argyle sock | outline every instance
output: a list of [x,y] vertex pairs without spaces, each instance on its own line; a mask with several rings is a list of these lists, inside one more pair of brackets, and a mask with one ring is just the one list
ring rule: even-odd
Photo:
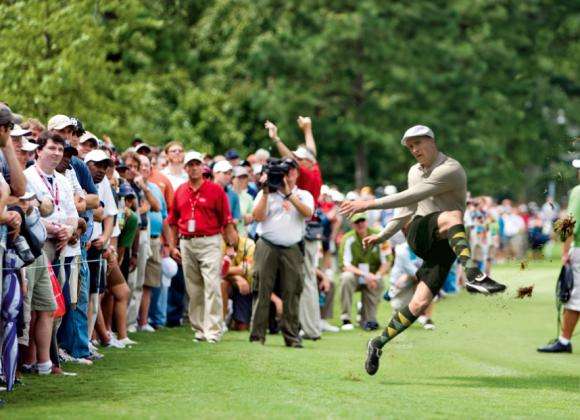
[[449,229],[447,235],[449,243],[453,251],[457,256],[461,265],[465,268],[466,277],[470,281],[474,281],[478,276],[483,275],[477,264],[471,257],[470,245],[468,241],[466,232],[463,224],[453,226]]
[[402,332],[410,326],[417,318],[417,317],[410,312],[408,305],[406,307],[395,313],[392,318],[388,325],[383,332],[382,335],[373,339],[374,344],[381,348],[385,345],[396,336]]

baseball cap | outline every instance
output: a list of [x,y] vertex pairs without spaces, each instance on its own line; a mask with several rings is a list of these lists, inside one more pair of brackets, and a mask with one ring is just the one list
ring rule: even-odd
[[145,143],[141,143],[135,147],[135,152],[138,153],[142,152],[149,153],[152,151],[151,147]]
[[124,182],[120,184],[119,189],[119,196],[123,197],[132,196],[136,197],[136,194],[134,190],[128,182]]
[[367,220],[368,218],[368,216],[366,212],[362,212],[364,213],[357,213],[350,217],[350,221],[354,223],[355,223],[362,220]]
[[430,138],[435,139],[434,133],[429,127],[422,125],[416,125],[406,130],[400,144],[405,145],[406,139],[413,137],[425,136]]
[[298,147],[298,149],[293,152],[294,156],[299,159],[306,159],[315,162],[316,160],[314,156],[311,151],[306,148],[301,146],[302,147]]
[[203,162],[203,156],[201,153],[194,151],[189,151],[191,152],[187,152],[184,158],[184,165],[187,165],[190,161],[195,160],[200,161],[198,162]]
[[216,173],[224,173],[232,170],[233,168],[231,164],[226,160],[222,160],[215,163],[213,167],[213,172]]
[[107,154],[107,153],[102,150],[98,149],[95,150],[93,150],[86,155],[84,159],[85,164],[86,163],[93,161],[91,162],[96,162],[111,161],[111,159]]
[[386,185],[383,190],[385,196],[391,195],[397,193],[398,191],[396,186],[392,185]]
[[29,135],[31,134],[31,131],[27,129],[23,129],[20,125],[16,124],[15,124],[13,129],[11,130],[10,135],[13,137],[17,137]]
[[92,133],[88,131],[84,131],[86,132],[79,138],[79,143],[84,143],[90,140],[91,140],[94,142],[95,146],[98,146],[98,142],[99,142],[98,138]]
[[31,152],[37,149],[38,145],[37,144],[30,141],[25,137],[22,140],[21,150],[27,152]]
[[238,159],[240,157],[238,153],[235,149],[229,149],[225,154],[225,158],[228,160]]
[[71,119],[67,116],[62,114],[58,114],[50,118],[47,125],[47,130],[60,130],[65,128],[69,126],[76,127],[76,122]]
[[234,166],[233,173],[234,177],[247,176],[249,176],[249,172],[247,167],[243,166],[236,166],[235,168]]
[[4,104],[0,104],[0,124],[5,125],[3,124],[11,123],[15,124],[16,120],[10,108]]

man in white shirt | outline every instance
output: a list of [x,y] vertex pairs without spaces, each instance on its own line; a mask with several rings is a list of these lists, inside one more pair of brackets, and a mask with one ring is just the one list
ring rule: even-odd
[[271,294],[278,276],[284,308],[280,327],[287,347],[302,348],[299,332],[299,303],[304,281],[304,273],[302,268],[304,257],[301,248],[305,231],[305,223],[312,215],[314,208],[313,196],[308,192],[297,188],[298,166],[293,159],[287,158],[282,160],[272,160],[268,167],[268,175],[262,177],[263,188],[258,194],[254,203],[253,217],[258,221],[257,232],[260,238],[256,245],[253,289],[254,297],[250,341],[265,342],[265,333],[267,328]]
[[[76,231],[78,220],[78,214],[74,204],[73,192],[66,177],[55,170],[62,159],[65,141],[61,136],[53,132],[45,132],[38,138],[37,159],[36,164],[23,171],[27,181],[27,191],[34,193],[38,199],[42,200],[47,196],[54,204],[54,210],[52,214],[41,219],[47,231],[47,238],[43,250],[43,256],[27,267],[27,277],[30,284],[46,283],[46,291],[47,309],[53,306],[48,304],[50,295],[48,287],[50,280],[44,268],[51,262],[62,286],[64,282],[64,276],[59,276],[60,268],[64,258],[64,250]],[[50,373],[54,362],[58,367],[58,360],[52,360],[48,357],[52,335],[53,325],[52,312],[44,311],[36,308],[37,316],[35,324],[30,333],[34,338],[37,348],[37,365],[39,373],[46,374]],[[35,310],[34,299],[32,309]]]

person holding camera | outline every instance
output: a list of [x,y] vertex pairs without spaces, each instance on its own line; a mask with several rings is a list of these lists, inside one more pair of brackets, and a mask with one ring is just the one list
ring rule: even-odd
[[[323,230],[318,211],[307,222],[304,241],[304,288],[300,300],[300,323],[305,338],[316,340],[320,338],[322,330],[322,325],[319,306],[319,297],[316,270],[318,266],[318,258]],[[317,150],[313,134],[311,117],[298,116],[297,123],[304,136],[305,143],[299,146],[296,151],[291,151],[278,136],[277,127],[268,120],[265,125],[270,137],[276,145],[280,154],[284,158],[294,158],[298,165],[298,177],[296,183],[298,188],[309,192],[312,195],[316,208],[323,182],[319,165],[316,160]]]
[[281,321],[281,330],[287,347],[302,348],[299,332],[299,304],[304,282],[303,262],[304,257],[302,248],[306,222],[313,215],[314,203],[312,195],[306,190],[299,189],[296,185],[299,173],[297,161],[287,158],[282,160],[274,159],[269,161],[265,172],[260,179],[262,187],[254,202],[253,218],[258,222],[257,229],[258,239],[255,252],[254,281],[252,286],[254,297],[250,341],[265,342],[265,334],[267,329],[271,295],[278,278],[284,309]]

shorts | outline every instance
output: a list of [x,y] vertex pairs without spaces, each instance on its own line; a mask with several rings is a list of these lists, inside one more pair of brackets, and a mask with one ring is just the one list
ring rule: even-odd
[[150,238],[151,253],[146,263],[145,273],[144,286],[151,287],[160,287],[161,283],[162,272],[161,257],[161,245],[160,238]]
[[580,311],[580,248],[573,248],[570,252],[570,262],[572,267],[574,280],[573,282],[573,286],[569,300],[563,305],[564,308],[569,310],[576,311]]
[[87,261],[89,269],[90,275],[90,294],[99,294],[105,292],[105,286],[106,270],[105,261],[102,257],[104,250],[92,247],[87,250]]
[[452,266],[456,259],[456,256],[449,244],[448,239],[442,239],[438,237],[438,218],[441,212],[435,212],[424,216],[415,216],[409,226],[407,234],[407,242],[416,255],[423,259],[423,263],[416,274],[418,280],[426,284],[435,296],[442,287]]
[[30,310],[35,311],[52,312],[57,309],[56,302],[53,291],[52,284],[47,267],[48,260],[43,252],[31,265],[26,267],[26,273],[28,281],[28,290],[26,298],[30,305]]

